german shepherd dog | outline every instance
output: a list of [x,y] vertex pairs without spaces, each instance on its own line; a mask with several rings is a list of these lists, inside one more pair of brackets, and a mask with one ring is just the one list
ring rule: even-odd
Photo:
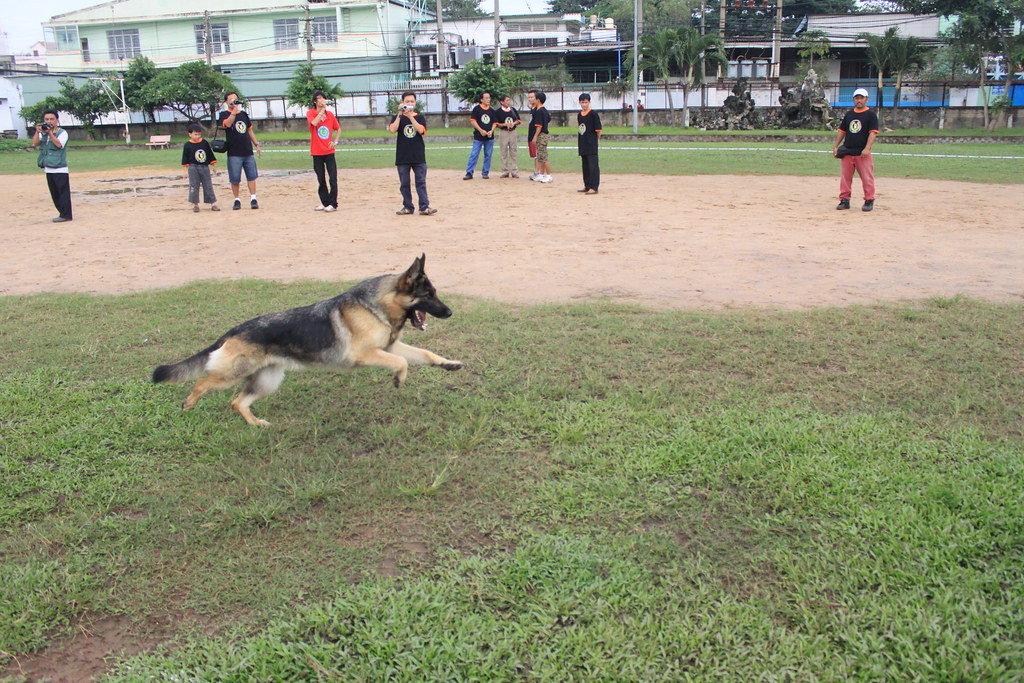
[[153,383],[198,381],[183,403],[182,410],[189,411],[208,390],[228,388],[244,379],[246,383],[242,391],[233,398],[231,405],[250,425],[269,426],[268,422],[254,416],[250,410],[253,401],[277,391],[287,370],[315,366],[342,368],[365,366],[383,367],[394,371],[393,383],[398,388],[405,382],[409,365],[432,365],[451,371],[461,369],[462,362],[449,360],[429,351],[404,344],[399,339],[406,320],[419,330],[426,329],[426,313],[438,318],[449,318],[453,313],[440,299],[424,271],[425,255],[421,255],[402,275],[382,275],[362,282],[336,297],[310,305],[257,317],[234,327],[203,351],[172,365],[162,365],[153,370]]

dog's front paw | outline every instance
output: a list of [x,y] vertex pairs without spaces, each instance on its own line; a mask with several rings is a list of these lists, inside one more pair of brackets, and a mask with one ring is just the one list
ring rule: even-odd
[[447,361],[437,366],[443,369],[449,371],[453,371],[461,369],[463,367],[463,363],[459,361]]

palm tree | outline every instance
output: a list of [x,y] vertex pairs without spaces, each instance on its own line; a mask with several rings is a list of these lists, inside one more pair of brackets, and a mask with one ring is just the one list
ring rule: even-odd
[[897,35],[889,43],[889,68],[896,78],[894,101],[894,107],[899,107],[904,73],[910,72],[924,68],[929,60],[931,49],[923,45],[914,36],[903,38]]
[[866,53],[873,66],[877,69],[877,92],[876,107],[881,108],[883,104],[883,85],[884,73],[890,69],[890,50],[893,39],[897,37],[898,28],[894,26],[887,29],[884,35],[873,34],[864,32],[857,35],[857,40],[867,42]]
[[724,44],[720,38],[710,35],[700,35],[699,31],[692,27],[683,27],[677,31],[676,41],[672,50],[672,55],[683,76],[683,127],[689,127],[689,118],[688,95],[691,87],[699,87],[703,82],[705,72],[704,62],[708,61],[728,67],[728,60],[725,56]]
[[657,33],[644,35],[640,41],[640,57],[637,68],[641,71],[648,69],[653,71],[656,81],[664,82],[670,111],[670,120],[675,121],[674,110],[668,80],[675,60],[675,46],[678,40],[678,33],[671,29],[661,29]]

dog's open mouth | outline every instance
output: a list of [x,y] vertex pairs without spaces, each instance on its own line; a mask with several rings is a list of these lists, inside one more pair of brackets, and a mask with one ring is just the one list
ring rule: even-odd
[[426,315],[423,311],[417,310],[412,311],[411,320],[413,327],[424,332],[427,326]]

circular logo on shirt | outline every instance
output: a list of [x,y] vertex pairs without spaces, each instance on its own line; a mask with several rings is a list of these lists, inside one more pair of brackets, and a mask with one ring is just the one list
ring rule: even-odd
[[205,150],[201,149],[197,149],[194,156],[195,160],[198,164],[204,164],[207,158]]
[[584,135],[586,132],[587,128],[585,123],[580,123],[578,127],[579,136],[580,135]]
[[416,135],[416,129],[412,124],[408,124],[403,127],[403,133],[405,137],[410,138],[414,138]]
[[507,116],[504,122],[506,126],[511,126],[514,124],[515,120],[512,116]]
[[490,124],[491,120],[490,115],[486,113],[485,113],[481,115],[481,123],[485,125],[486,125]]
[[326,125],[322,125],[317,128],[316,133],[319,139],[323,140],[327,140],[330,136],[330,129]]
[[851,133],[855,134],[860,132],[862,128],[862,123],[859,119],[855,119],[851,121],[849,128]]
[[247,129],[246,123],[243,121],[235,121],[234,127],[237,132],[241,134],[245,134]]

